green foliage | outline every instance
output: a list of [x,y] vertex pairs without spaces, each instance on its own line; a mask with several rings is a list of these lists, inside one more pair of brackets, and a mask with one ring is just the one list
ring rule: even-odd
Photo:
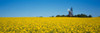
[[90,14],[88,17],[92,17]]
[[[89,15],[89,16],[85,14],[79,14],[71,16],[74,17],[92,17],[92,15]],[[55,17],[70,17],[67,15],[58,15]]]
[[55,16],[58,17],[62,17],[59,15]]
[[61,17],[65,17],[65,15],[61,15]]
[[89,17],[87,15],[83,14],[78,14],[73,17]]
[[53,17],[55,16],[50,16]]

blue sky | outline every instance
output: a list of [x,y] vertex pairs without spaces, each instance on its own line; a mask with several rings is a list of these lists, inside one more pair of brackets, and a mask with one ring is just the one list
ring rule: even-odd
[[41,16],[46,17],[60,15],[67,15],[68,13],[67,9],[71,7],[73,7],[73,10],[74,14],[73,12],[74,16],[76,14],[84,13],[82,14],[92,15],[94,17],[100,16],[100,0],[0,0],[0,17],[37,17]]

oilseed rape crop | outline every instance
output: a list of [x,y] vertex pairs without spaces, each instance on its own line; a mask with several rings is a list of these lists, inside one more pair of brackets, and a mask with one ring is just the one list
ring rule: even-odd
[[0,17],[0,33],[100,33],[100,17],[86,18],[71,17]]

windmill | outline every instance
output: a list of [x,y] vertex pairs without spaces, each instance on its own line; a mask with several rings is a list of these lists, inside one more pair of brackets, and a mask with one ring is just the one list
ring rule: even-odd
[[73,16],[73,8],[66,10],[69,12],[68,16],[71,17]]

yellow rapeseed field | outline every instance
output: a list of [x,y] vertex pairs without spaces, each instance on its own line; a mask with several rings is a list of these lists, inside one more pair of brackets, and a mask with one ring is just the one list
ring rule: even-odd
[[0,33],[100,33],[100,17],[86,18],[71,17],[0,17]]

